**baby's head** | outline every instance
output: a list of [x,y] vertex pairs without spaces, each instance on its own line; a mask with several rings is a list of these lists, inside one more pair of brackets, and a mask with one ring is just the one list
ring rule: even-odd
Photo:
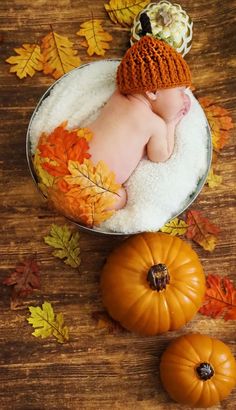
[[176,50],[166,43],[151,36],[143,36],[140,40],[127,50],[117,70],[117,84],[119,91],[123,94],[143,94],[150,101],[153,111],[165,118],[169,118],[174,116],[182,109],[187,111],[189,107],[189,99],[184,92],[185,88],[191,86],[191,75],[190,70],[186,62],[181,55]]

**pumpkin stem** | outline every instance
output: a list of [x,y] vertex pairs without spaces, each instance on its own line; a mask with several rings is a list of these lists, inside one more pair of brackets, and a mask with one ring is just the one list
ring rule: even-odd
[[209,379],[214,375],[214,371],[212,367],[209,363],[205,362],[202,362],[196,369],[197,374],[201,380],[205,381]]
[[166,289],[166,285],[170,282],[170,277],[167,268],[165,264],[159,263],[160,264],[153,265],[149,270],[147,276],[147,280],[149,283],[151,289],[159,291]]

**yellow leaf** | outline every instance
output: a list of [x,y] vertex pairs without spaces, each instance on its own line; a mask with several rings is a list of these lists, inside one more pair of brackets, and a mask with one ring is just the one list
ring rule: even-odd
[[39,185],[40,190],[42,191],[45,196],[47,196],[47,188],[53,186],[53,185],[55,178],[46,171],[41,165],[45,162],[49,162],[49,160],[44,158],[41,158],[40,153],[41,152],[37,149],[33,160],[34,168],[37,174],[39,181],[38,185]]
[[186,233],[188,226],[188,224],[184,223],[186,222],[177,218],[174,218],[174,219],[164,225],[160,230],[163,232],[169,233],[169,234],[173,236],[178,235],[182,235]]
[[214,174],[214,172],[213,168],[211,168],[207,178],[207,182],[206,182],[210,188],[214,188],[218,186],[222,183],[222,177],[219,175]]
[[110,0],[110,2],[109,3],[104,5],[106,10],[108,13],[110,18],[114,23],[118,23],[122,25],[123,26],[131,26],[135,17],[149,2],[149,0]]
[[10,72],[15,73],[21,79],[28,75],[32,77],[35,73],[35,71],[41,71],[43,68],[43,57],[39,45],[33,44],[23,44],[21,48],[14,48],[15,52],[19,55],[9,57],[5,62],[15,65],[10,68]]
[[65,176],[64,179],[66,182],[72,185],[80,185],[83,192],[83,196],[88,195],[93,196],[99,194],[109,193],[110,194],[117,195],[117,192],[121,185],[116,183],[115,178],[115,174],[109,170],[108,166],[102,161],[99,161],[95,168],[91,161],[86,158],[82,164],[78,163],[80,162],[69,160],[68,163],[68,168],[72,176]]
[[112,36],[108,33],[104,31],[101,25],[102,21],[102,20],[93,19],[83,23],[81,26],[81,28],[76,34],[80,36],[85,36],[88,46],[89,46],[87,50],[88,55],[92,56],[93,54],[102,55],[102,57],[105,53],[105,49],[109,49],[109,45],[110,44],[106,43],[112,41]]
[[31,316],[26,320],[31,324],[35,330],[32,334],[36,337],[47,338],[51,336],[55,337],[59,343],[64,343],[69,340],[68,331],[68,327],[64,326],[64,322],[63,315],[60,313],[55,316],[52,305],[48,302],[43,302],[42,308],[38,306],[36,307],[30,306],[29,308]]
[[71,70],[79,66],[81,62],[76,50],[73,50],[73,43],[66,36],[62,36],[52,31],[42,39],[42,51],[44,62],[44,74],[51,74],[56,80],[60,77]]

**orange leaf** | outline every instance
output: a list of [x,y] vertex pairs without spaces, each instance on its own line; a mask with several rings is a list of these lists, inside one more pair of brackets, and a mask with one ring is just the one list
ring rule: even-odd
[[80,66],[81,62],[76,50],[73,49],[73,43],[66,36],[62,36],[53,31],[52,31],[42,39],[42,51],[44,62],[44,74],[50,74],[56,79],[60,78],[64,74],[77,67]]
[[110,48],[108,42],[112,41],[112,36],[104,30],[101,24],[102,20],[93,19],[88,21],[81,24],[81,28],[76,34],[80,36],[85,36],[87,43],[88,47],[87,52],[90,56],[94,54],[101,55],[103,56],[105,54],[105,50]]
[[224,108],[220,106],[215,105],[213,100],[208,97],[199,98],[200,103],[204,109],[206,115],[211,129],[213,147],[216,152],[223,148],[228,141],[229,137],[229,130],[233,128],[232,118],[229,115],[229,111]]
[[186,237],[193,240],[199,244],[206,250],[213,251],[216,245],[217,238],[216,237],[220,230],[217,226],[210,222],[208,218],[204,217],[200,211],[192,210],[187,212],[186,221],[188,228],[186,233]]
[[199,312],[204,315],[213,317],[214,318],[222,316],[224,320],[228,320],[232,319],[236,320],[236,290],[231,280],[226,277],[222,277],[218,275],[214,275],[210,274],[212,275],[208,275],[206,283],[207,287],[205,295],[204,305],[200,308]]
[[[52,176],[64,176],[69,174],[68,165],[68,160],[74,160],[82,163],[85,158],[90,158],[90,154],[87,152],[89,148],[88,142],[89,134],[87,128],[83,133],[83,129],[75,129],[71,131],[66,129],[65,130],[66,123],[63,123],[52,131],[49,135],[43,133],[39,141],[38,148],[40,152],[40,158],[46,158],[50,161],[41,163],[43,168]],[[81,138],[80,135],[84,135]]]

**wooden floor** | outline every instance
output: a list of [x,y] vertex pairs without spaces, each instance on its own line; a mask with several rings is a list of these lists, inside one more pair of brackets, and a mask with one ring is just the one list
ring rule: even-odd
[[[39,99],[54,80],[40,73],[21,81],[14,75],[9,73],[9,66],[4,60],[13,54],[13,48],[38,41],[50,31],[50,24],[57,33],[68,36],[76,44],[83,63],[97,58],[90,58],[79,44],[79,39],[75,34],[79,29],[80,24],[93,16],[104,20],[104,26],[114,38],[106,57],[122,57],[129,43],[129,29],[123,28],[111,22],[106,13],[102,0],[91,1],[85,0],[1,0],[0,5],[0,153],[1,175],[0,202],[1,221],[0,248],[0,282],[25,257],[37,253],[42,275],[42,290],[28,299],[23,310],[11,311],[9,307],[10,289],[0,284],[0,410],[7,410],[106,410],[114,409],[129,410],[179,410],[185,408],[172,402],[161,386],[159,376],[160,357],[170,340],[189,331],[198,331],[218,338],[227,343],[236,355],[236,331],[235,322],[209,319],[198,314],[193,321],[179,331],[149,338],[140,337],[118,329],[111,332],[98,326],[94,312],[103,310],[99,286],[100,271],[107,255],[123,239],[115,237],[98,236],[81,232],[81,250],[82,262],[79,270],[70,268],[52,256],[52,251],[43,241],[52,223],[65,224],[65,219],[49,211],[36,189],[29,174],[25,153],[25,136],[31,115]],[[193,46],[187,58],[192,71],[197,96],[209,96],[229,110],[236,122],[236,87],[235,76],[236,58],[235,54],[236,34],[235,28],[236,0],[184,0],[180,2],[194,21],[194,37]],[[236,251],[235,216],[235,146],[232,136],[230,141],[220,154],[218,162],[219,173],[223,176],[223,184],[213,190],[206,187],[194,204],[194,208],[200,210],[221,228],[219,242],[212,255],[194,244],[207,273],[226,275],[235,281],[235,255]],[[70,344],[59,345],[52,339],[36,339],[31,334],[31,328],[24,319],[28,315],[27,304],[38,305],[45,300],[50,301],[57,312],[63,312],[66,323],[70,330]],[[231,396],[213,409],[235,409],[236,388]]]

